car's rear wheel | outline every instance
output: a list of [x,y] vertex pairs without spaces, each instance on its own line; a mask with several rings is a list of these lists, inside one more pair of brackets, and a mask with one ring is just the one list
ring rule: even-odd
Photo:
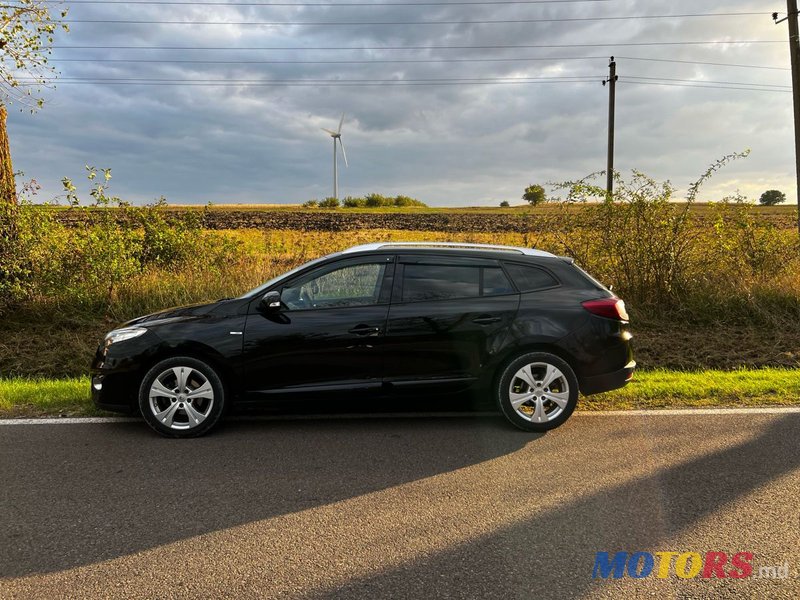
[[139,392],[139,408],[144,419],[154,430],[163,435],[171,437],[196,437],[204,434],[217,424],[223,413],[225,406],[225,391],[221,379],[211,366],[200,360],[189,357],[173,357],[160,362],[151,368],[142,380]]
[[533,352],[519,356],[508,364],[503,371],[498,381],[496,392],[499,407],[508,420],[518,428],[528,431],[545,431],[556,428],[565,422],[575,409],[579,393],[577,378],[568,363],[559,357],[545,352]]

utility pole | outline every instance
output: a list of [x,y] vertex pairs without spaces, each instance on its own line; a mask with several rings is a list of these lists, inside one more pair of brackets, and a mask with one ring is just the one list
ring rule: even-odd
[[797,0],[787,0],[787,17],[779,20],[778,13],[773,13],[773,19],[776,24],[788,19],[790,57],[791,61],[793,96],[795,150],[796,174],[796,189],[798,209],[798,232],[800,232],[800,38],[798,32],[798,13]]
[[612,55],[609,65],[609,78],[603,81],[603,85],[609,84],[609,105],[608,128],[608,144],[607,167],[607,194],[606,201],[611,201],[613,198],[613,179],[615,118],[615,88],[618,77],[616,74],[616,62]]

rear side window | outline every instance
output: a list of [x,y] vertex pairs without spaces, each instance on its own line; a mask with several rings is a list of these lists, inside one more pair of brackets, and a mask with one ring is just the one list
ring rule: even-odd
[[551,275],[542,269],[536,267],[516,264],[508,263],[505,266],[514,283],[521,292],[527,292],[552,287],[558,285],[558,281]]
[[490,296],[516,293],[502,269],[498,267],[483,267],[482,296]]
[[426,265],[406,264],[404,268],[402,302],[412,302],[500,295],[516,293],[501,267],[462,266],[458,265]]

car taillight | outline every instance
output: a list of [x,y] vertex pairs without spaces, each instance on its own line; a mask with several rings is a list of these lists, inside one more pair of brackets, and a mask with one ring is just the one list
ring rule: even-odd
[[629,316],[626,310],[624,301],[618,298],[613,297],[602,299],[592,300],[583,302],[582,305],[585,309],[594,314],[602,317],[625,321],[629,321]]

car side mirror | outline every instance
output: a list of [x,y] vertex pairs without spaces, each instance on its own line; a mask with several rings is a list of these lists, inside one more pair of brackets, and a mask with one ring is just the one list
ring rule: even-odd
[[279,291],[270,291],[265,294],[261,301],[261,307],[268,311],[274,312],[280,309],[281,305],[281,299]]

